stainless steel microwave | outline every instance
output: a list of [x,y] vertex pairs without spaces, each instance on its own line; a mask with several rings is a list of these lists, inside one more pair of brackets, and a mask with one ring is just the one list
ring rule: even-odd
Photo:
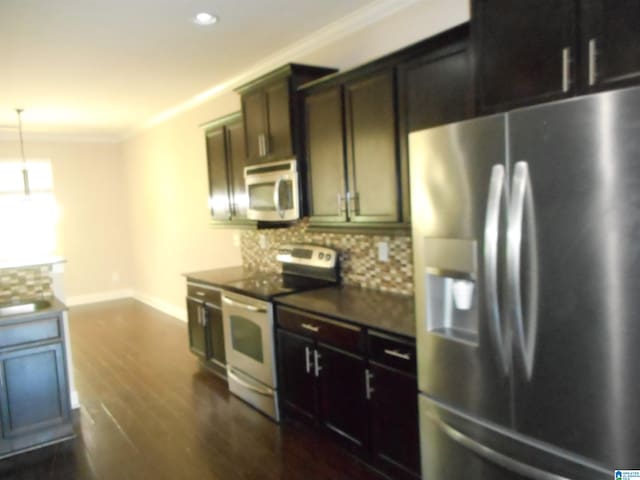
[[247,217],[253,220],[279,222],[297,220],[300,216],[299,191],[299,175],[297,169],[297,163],[295,159],[286,160],[245,167],[244,174],[248,204]]

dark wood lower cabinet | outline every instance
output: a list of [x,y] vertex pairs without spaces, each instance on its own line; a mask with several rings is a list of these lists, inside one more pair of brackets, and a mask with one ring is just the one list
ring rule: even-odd
[[191,352],[200,357],[206,366],[219,375],[226,378],[226,357],[222,313],[220,305],[220,295],[219,290],[188,284],[189,294],[186,300],[187,304],[187,314],[189,337],[189,344]]
[[353,449],[358,450],[367,448],[368,424],[365,385],[365,363],[363,357],[324,345],[320,344],[317,349],[319,369],[319,388],[321,401],[320,416],[322,425]]
[[390,473],[394,479],[409,479],[420,478],[420,458],[417,385],[416,377],[405,373],[382,366],[371,364],[369,368],[371,373],[371,387],[373,391],[371,395],[371,449],[374,459],[374,463],[383,470]]
[[284,418],[291,417],[311,423],[337,440],[343,445],[394,480],[412,480],[420,478],[420,454],[417,381],[415,373],[415,343],[413,339],[386,334],[285,307],[277,307],[277,327],[280,408]]
[[278,352],[278,363],[281,367],[280,391],[282,407],[309,420],[315,420],[317,416],[317,398],[316,379],[313,369],[313,363],[314,341],[287,331],[279,329],[277,335],[279,347]]
[[190,350],[195,354],[203,358],[206,356],[206,340],[201,311],[201,303],[188,298],[187,301],[188,328],[189,332],[189,342]]

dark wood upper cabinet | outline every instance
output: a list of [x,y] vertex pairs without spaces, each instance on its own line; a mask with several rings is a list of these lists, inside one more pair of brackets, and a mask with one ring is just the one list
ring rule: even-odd
[[348,82],[344,86],[348,184],[347,211],[350,222],[368,223],[397,223],[400,219],[400,188],[396,129],[394,75],[393,67],[382,70]]
[[346,221],[346,189],[344,137],[342,101],[342,90],[340,86],[333,86],[310,94],[305,99],[305,108],[306,116],[305,125],[307,136],[307,173],[308,177],[307,192],[309,213],[313,222],[324,222],[333,223]]
[[591,91],[603,90],[616,87],[622,87],[640,82],[640,3],[636,0],[583,0],[581,4],[582,58],[582,74],[586,81],[586,88]]
[[240,113],[234,113],[211,122],[205,133],[206,139],[209,188],[209,206],[213,223],[219,225],[255,226],[255,222],[247,220],[247,206],[244,179],[244,168],[247,164],[247,160],[244,127]]
[[246,192],[244,178],[244,168],[247,164],[246,161],[247,157],[246,153],[244,127],[243,123],[239,117],[236,121],[232,121],[226,124],[227,165],[229,182],[229,194],[231,201],[231,206],[232,218],[245,220],[247,216],[247,206]]
[[577,74],[576,70],[577,48],[576,42],[577,6],[575,0],[542,0],[519,2],[508,0],[474,0],[472,16],[475,53],[477,57],[478,106],[481,112],[499,111],[523,105],[543,102],[571,95],[575,90]]
[[474,79],[472,58],[468,23],[432,38],[427,49],[399,64],[397,68],[398,118],[400,159],[402,194],[402,203],[404,222],[410,222],[410,196],[408,176],[409,155],[408,148],[408,136],[411,132],[472,118],[475,114]]
[[206,141],[208,168],[209,188],[209,205],[212,219],[217,220],[230,220],[231,216],[229,192],[228,191],[228,179],[226,149],[226,132],[224,126],[219,126],[206,131]]
[[302,90],[305,94],[307,157],[308,164],[307,185],[311,229],[352,231],[373,233],[408,229],[410,224],[407,136],[410,131],[472,117],[474,112],[472,64],[469,45],[469,25],[465,24],[352,70],[334,75],[304,86]]
[[245,129],[245,139],[248,164],[253,165],[294,157],[303,163],[304,157],[302,122],[303,118],[302,100],[297,90],[301,84],[335,72],[335,69],[294,64],[288,64],[236,89],[240,93]]
[[640,83],[640,3],[635,0],[535,0],[515,2],[507,0],[472,0],[473,42],[477,68],[478,107],[481,113],[489,113],[553,100],[565,97],[633,85]]

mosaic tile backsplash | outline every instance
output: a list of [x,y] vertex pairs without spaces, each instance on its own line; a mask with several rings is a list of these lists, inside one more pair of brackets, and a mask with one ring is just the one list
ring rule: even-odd
[[[410,236],[389,236],[314,232],[307,230],[308,222],[303,220],[294,226],[287,228],[266,229],[243,232],[241,238],[241,252],[244,266],[266,272],[281,272],[281,265],[275,258],[279,246],[288,243],[306,243],[322,245],[334,248],[340,252],[341,283],[377,290],[409,295],[413,294],[413,283],[412,248]],[[389,262],[382,262],[377,259],[377,246],[378,242],[387,242],[389,246]]]
[[17,302],[30,299],[39,298],[48,298],[53,296],[51,280],[51,265],[40,266],[0,269],[0,303]]

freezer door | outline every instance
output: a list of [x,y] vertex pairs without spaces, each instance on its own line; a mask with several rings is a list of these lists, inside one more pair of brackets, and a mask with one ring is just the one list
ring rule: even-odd
[[[608,470],[640,468],[640,350],[637,344],[640,334],[640,89],[633,88],[525,110],[510,114],[510,159],[519,169],[521,176],[514,172],[513,205],[522,202],[520,221],[510,224],[510,234],[522,234],[522,249],[512,250],[509,283],[516,295],[512,315],[514,322],[514,408],[516,429],[526,435],[589,458]],[[517,189],[525,189],[519,201]]]
[[[503,261],[498,254],[503,241],[498,234],[501,224],[505,223],[506,177],[505,116],[499,115],[418,132],[410,135],[410,159],[417,332],[419,389],[433,397],[472,414],[506,425],[510,423],[508,352],[504,348],[508,338],[500,305],[503,301],[499,279]],[[484,240],[488,231],[489,242]]]
[[514,432],[489,422],[471,417],[433,401],[423,395],[419,395],[423,480],[454,479],[495,480],[606,480],[613,477],[613,472],[603,471],[589,464],[585,459],[560,451],[552,449],[547,445],[535,442]]

